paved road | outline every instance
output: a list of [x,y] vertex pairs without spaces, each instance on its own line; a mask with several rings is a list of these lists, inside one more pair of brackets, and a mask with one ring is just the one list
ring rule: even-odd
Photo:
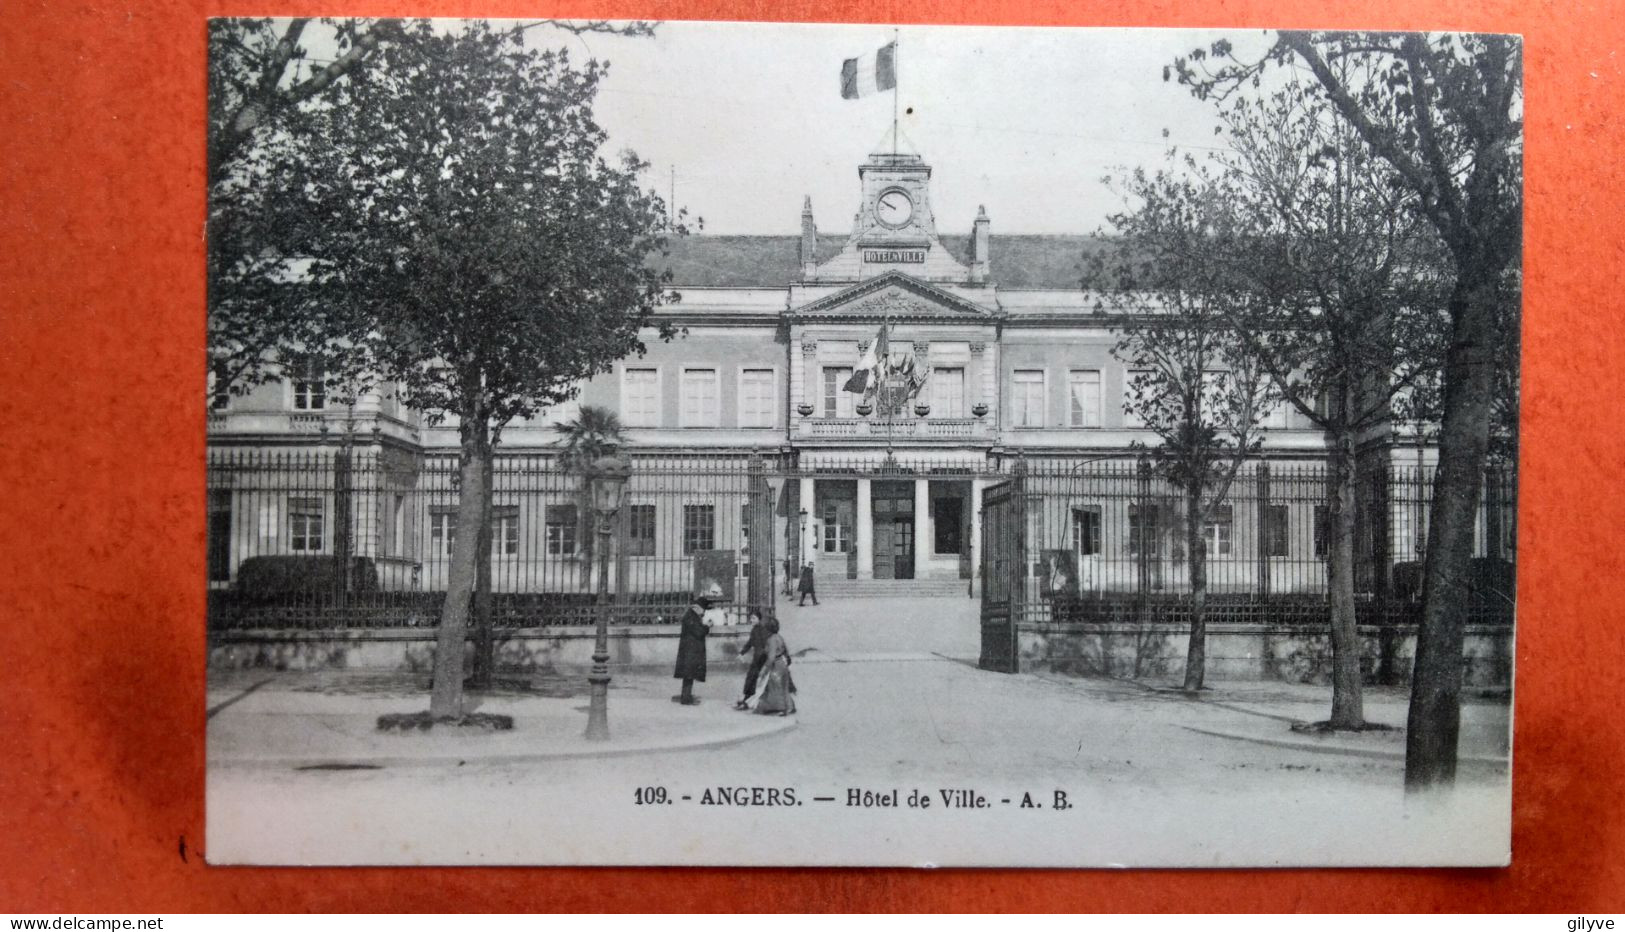
[[[1403,800],[1398,763],[1267,747],[1200,734],[1187,726],[1223,728],[1254,712],[1198,703],[1118,682],[993,674],[975,669],[975,602],[940,600],[825,604],[787,612],[783,631],[797,658],[799,725],[789,732],[728,748],[625,758],[338,773],[211,772],[209,855],[222,862],[258,855],[273,861],[521,863],[613,860],[627,863],[1182,864],[1492,862],[1507,850],[1505,774],[1477,775],[1444,806],[1424,809]],[[793,807],[705,805],[728,794],[766,801],[794,793]],[[728,702],[737,683],[724,673],[701,688],[709,701]],[[950,808],[942,789],[980,794],[988,809]],[[899,807],[847,805],[852,790],[894,798]],[[638,790],[664,790],[670,804],[638,805]],[[905,805],[915,789],[934,800],[928,810]]]

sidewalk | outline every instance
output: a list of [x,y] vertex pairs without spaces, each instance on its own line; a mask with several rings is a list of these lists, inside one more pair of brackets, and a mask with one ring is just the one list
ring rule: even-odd
[[515,681],[487,696],[470,696],[469,711],[505,714],[515,719],[512,731],[458,733],[454,728],[407,734],[379,732],[375,723],[381,714],[424,711],[428,703],[427,682],[407,674],[246,674],[215,677],[208,692],[207,758],[210,767],[351,769],[602,757],[725,746],[793,729],[796,717],[761,716],[732,709],[737,684],[732,676],[700,688],[701,705],[689,708],[670,701],[678,683],[653,675],[619,676],[609,690],[610,740],[589,743],[584,736],[590,696],[581,677]]
[[[1195,733],[1273,747],[1375,759],[1403,761],[1405,754],[1405,729],[1410,694],[1406,688],[1366,686],[1362,695],[1365,721],[1386,727],[1376,731],[1323,733],[1296,730],[1291,726],[1325,721],[1330,713],[1330,687],[1280,682],[1217,682],[1194,699],[1181,692],[1177,683],[1104,678],[1089,680],[1046,674],[1046,678],[1067,682],[1093,682],[1140,693],[1143,699],[1181,705],[1204,714],[1190,716],[1182,726]],[[1462,706],[1459,759],[1464,765],[1505,766],[1510,756],[1509,701],[1466,695]]]

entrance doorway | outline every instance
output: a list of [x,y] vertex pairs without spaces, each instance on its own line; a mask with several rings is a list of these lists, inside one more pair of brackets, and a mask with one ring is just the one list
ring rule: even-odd
[[857,578],[856,513],[856,482],[851,480],[818,480],[815,487],[816,504],[813,548],[818,555],[820,572],[834,572],[851,579]]
[[877,579],[913,579],[915,575],[915,538],[914,483],[910,480],[900,481],[877,481],[873,484],[872,497],[874,536],[873,576]]
[[957,564],[957,574],[959,579],[970,579],[973,572],[971,557],[971,482],[959,480],[931,480],[929,484],[931,552],[933,558],[932,575],[941,575]]

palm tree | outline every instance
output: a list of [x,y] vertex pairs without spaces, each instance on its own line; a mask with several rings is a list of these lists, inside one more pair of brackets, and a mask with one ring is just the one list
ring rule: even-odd
[[592,507],[590,465],[600,458],[616,454],[625,443],[624,426],[613,409],[583,404],[573,420],[557,423],[553,428],[560,436],[559,466],[564,472],[576,474],[580,483],[577,492],[577,554],[580,560],[582,586],[590,591],[595,535]]

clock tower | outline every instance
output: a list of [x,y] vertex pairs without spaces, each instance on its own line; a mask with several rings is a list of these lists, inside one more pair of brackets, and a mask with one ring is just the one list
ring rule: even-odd
[[[931,167],[917,153],[873,153],[858,169],[862,197],[850,237],[839,254],[816,266],[803,257],[804,280],[808,282],[852,282],[894,271],[934,282],[972,283],[971,271],[940,244],[930,198]],[[804,225],[811,221],[804,215]]]
[[862,199],[859,236],[863,241],[893,244],[913,243],[923,245],[937,235],[929,197],[930,168],[918,154],[876,154],[859,168]]

